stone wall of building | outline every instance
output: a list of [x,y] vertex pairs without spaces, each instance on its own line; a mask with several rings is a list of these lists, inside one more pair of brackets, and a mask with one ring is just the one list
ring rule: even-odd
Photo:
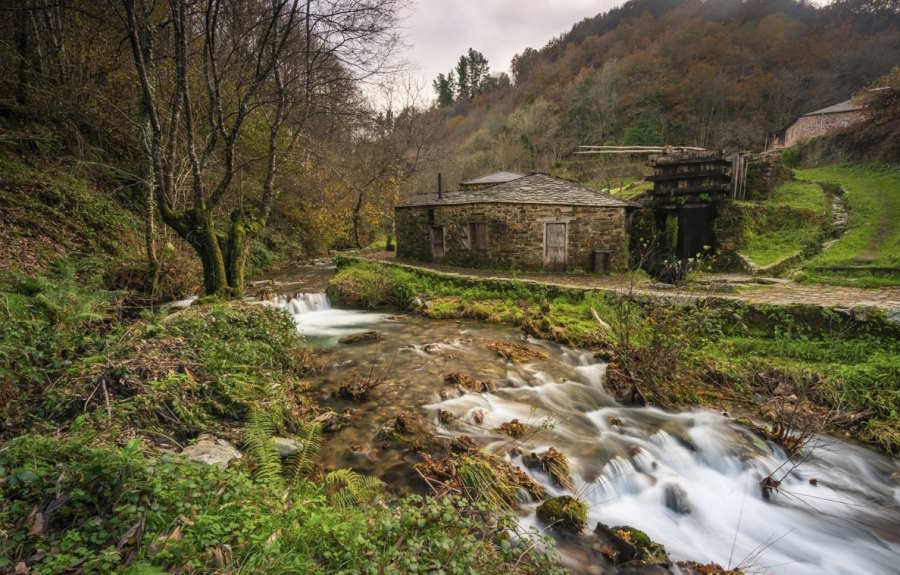
[[853,111],[801,117],[785,131],[783,147],[791,147],[800,142],[821,136],[856,124],[865,119],[865,111]]
[[791,170],[785,166],[779,154],[770,154],[750,161],[747,169],[746,190],[744,200],[764,200],[771,197],[776,187],[791,178]]
[[[431,227],[441,226],[443,230],[445,255],[440,262],[470,267],[487,267],[529,269],[542,269],[544,265],[544,235],[546,222],[567,222],[567,269],[590,271],[593,265],[593,250],[606,250],[610,252],[610,268],[619,270],[627,268],[627,245],[624,207],[598,207],[526,204],[481,204],[402,207],[396,209],[395,221],[398,257],[432,262]],[[471,223],[485,223],[487,227],[487,246],[483,249],[476,249],[469,237]]]

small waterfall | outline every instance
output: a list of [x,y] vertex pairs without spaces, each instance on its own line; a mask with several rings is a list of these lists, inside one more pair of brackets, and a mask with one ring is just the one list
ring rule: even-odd
[[298,315],[306,313],[331,309],[331,306],[325,293],[302,293],[289,300],[284,304],[292,315]]
[[326,345],[334,345],[340,337],[353,333],[373,329],[387,317],[383,314],[352,310],[340,309],[332,307],[325,293],[317,293],[300,293],[290,298],[280,297],[274,302],[277,306],[289,312],[293,318],[299,332],[306,337],[317,340]]

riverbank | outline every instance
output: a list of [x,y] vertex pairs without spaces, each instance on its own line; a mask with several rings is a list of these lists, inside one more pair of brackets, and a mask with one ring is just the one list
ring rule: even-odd
[[493,277],[463,276],[418,268],[349,258],[338,258],[339,271],[328,290],[335,301],[363,307],[394,306],[434,318],[469,318],[518,326],[534,336],[582,348],[591,348],[611,359],[607,384],[620,400],[652,403],[664,407],[703,405],[749,415],[769,425],[759,426],[762,433],[791,445],[815,429],[853,437],[894,454],[900,446],[900,329],[878,307],[855,311],[820,306],[753,304],[730,298],[658,298],[650,294],[592,290],[577,286]]
[[107,292],[66,270],[43,277],[3,277],[0,287],[5,317],[0,346],[0,573],[66,573],[263,572],[316,573],[407,572],[555,573],[561,570],[537,533],[525,533],[510,514],[478,501],[452,496],[438,499],[400,493],[381,482],[348,469],[322,468],[318,453],[322,431],[317,403],[311,396],[308,382],[321,368],[321,357],[300,337],[290,316],[278,308],[237,302],[213,302],[182,309],[132,310],[122,306],[119,294]]

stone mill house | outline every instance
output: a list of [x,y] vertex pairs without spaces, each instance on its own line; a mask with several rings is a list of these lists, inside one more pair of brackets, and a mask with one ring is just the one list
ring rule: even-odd
[[413,196],[395,209],[395,220],[398,257],[428,262],[441,262],[460,266],[527,269],[602,271],[625,268],[627,264],[627,210],[631,205],[606,193],[590,189],[579,184],[540,173],[525,174],[498,172],[460,184],[458,191],[442,191],[439,182],[437,193]]

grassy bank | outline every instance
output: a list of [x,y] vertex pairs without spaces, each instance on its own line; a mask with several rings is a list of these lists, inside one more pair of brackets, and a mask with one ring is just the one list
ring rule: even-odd
[[[315,403],[306,397],[306,378],[317,369],[318,359],[305,345],[288,315],[274,308],[231,302],[213,302],[179,311],[135,314],[121,307],[121,295],[101,289],[99,279],[58,264],[40,277],[8,274],[0,282],[4,316],[0,350],[0,571],[42,573],[289,573],[554,573],[553,554],[535,551],[533,536],[508,537],[517,528],[514,517],[482,503],[451,497],[439,499],[392,495],[388,486],[345,469],[322,469],[315,464],[319,440]],[[244,455],[222,468],[193,461],[176,454],[204,434],[234,443]],[[297,451],[280,458],[274,436],[296,441]]]
[[823,228],[830,220],[831,207],[825,192],[819,184],[794,180],[789,180],[780,184],[773,192],[771,199],[763,203],[741,202],[736,203],[745,211],[746,229],[739,252],[760,267],[768,266],[800,256],[817,248],[823,234]]
[[805,263],[803,281],[870,287],[900,285],[900,168],[886,165],[835,165],[825,167],[795,170],[796,176],[802,180],[836,184],[844,191],[844,198],[849,214],[848,227],[840,239],[828,249]]
[[713,300],[675,307],[656,300],[638,300],[603,292],[552,287],[524,281],[501,281],[454,277],[383,264],[344,260],[328,291],[333,299],[349,305],[371,307],[386,304],[415,310],[431,318],[470,318],[521,326],[527,333],[571,345],[593,348],[612,358],[609,383],[621,398],[630,398],[636,390],[644,400],[666,406],[702,403],[715,406],[730,404],[758,410],[758,415],[769,418],[791,397],[813,417],[892,452],[900,448],[900,331],[873,311],[867,321],[816,306],[748,306],[729,300]]

